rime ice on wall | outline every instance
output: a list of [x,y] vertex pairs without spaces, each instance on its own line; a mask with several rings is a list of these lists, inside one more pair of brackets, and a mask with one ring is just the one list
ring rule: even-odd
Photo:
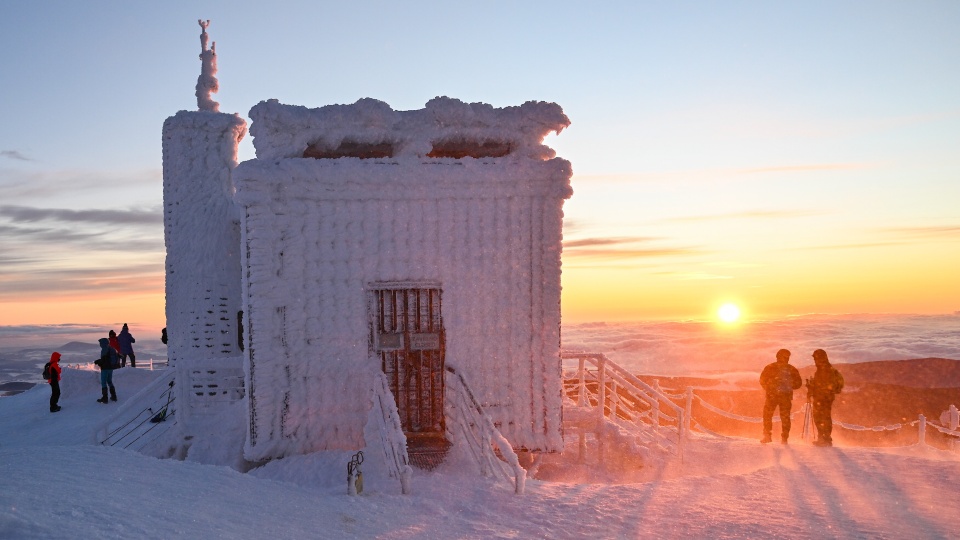
[[186,360],[239,357],[237,318],[241,303],[241,282],[239,217],[232,199],[234,192],[231,173],[237,162],[237,144],[246,132],[246,124],[239,116],[220,113],[181,111],[165,121],[163,128],[163,168],[164,226],[166,250],[166,310],[169,359],[177,365]]
[[[248,316],[249,346],[245,356],[251,414],[245,457],[259,459],[324,449],[361,448],[374,372],[382,367],[371,343],[370,289],[387,282],[436,282],[442,290],[447,363],[463,374],[475,395],[514,446],[553,451],[561,449],[561,379],[559,350],[562,201],[570,196],[570,164],[541,144],[544,136],[569,124],[558,105],[534,102],[503,109],[438,97],[421,110],[398,112],[375,100],[362,100],[351,106],[330,106],[312,110],[265,101],[251,110],[258,158],[241,164],[235,172],[236,202],[243,208],[242,227],[245,272],[243,297]],[[348,154],[359,148],[391,155],[379,158],[303,159],[303,154],[331,155]],[[457,153],[464,149],[502,155],[480,158],[430,157]]]
[[495,150],[494,144],[499,142],[512,158],[542,160],[554,157],[556,152],[541,143],[548,133],[561,131],[571,123],[556,103],[529,101],[520,106],[496,108],[484,103],[467,103],[447,97],[437,97],[427,103],[424,109],[412,111],[394,111],[387,103],[365,97],[352,105],[330,105],[315,109],[281,104],[275,100],[263,101],[250,110],[251,128],[258,159],[267,160],[304,157],[305,149],[313,149],[334,151],[346,143],[381,143],[390,147],[390,154],[394,159],[417,158],[429,155],[434,146],[444,143],[454,145],[461,140],[488,144],[487,149]]
[[217,93],[219,89],[218,81],[216,77],[217,69],[217,65],[215,41],[208,50],[208,36],[206,29],[210,25],[210,21],[197,20],[202,29],[201,38],[201,51],[200,58],[202,62],[201,73],[198,79],[196,87],[196,94],[199,111],[204,111],[219,112],[219,103],[215,101],[211,97],[213,93]]

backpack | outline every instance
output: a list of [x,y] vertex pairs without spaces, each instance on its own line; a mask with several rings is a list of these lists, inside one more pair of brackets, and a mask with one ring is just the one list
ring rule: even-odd
[[119,357],[113,350],[109,349],[105,353],[101,358],[101,364],[103,368],[110,369],[116,369],[120,367]]
[[49,381],[52,377],[51,366],[50,362],[47,362],[44,367],[42,373],[44,380]]

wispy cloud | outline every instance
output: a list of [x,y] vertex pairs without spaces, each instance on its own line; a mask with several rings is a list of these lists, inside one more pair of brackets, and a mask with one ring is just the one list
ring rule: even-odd
[[662,275],[685,281],[688,280],[719,280],[732,279],[733,276],[708,273],[704,272],[680,272],[669,271],[665,272],[656,272],[657,275]]
[[564,259],[576,261],[580,265],[586,260],[601,261],[624,261],[662,257],[687,256],[704,253],[700,248],[680,247],[640,247],[640,245],[658,241],[664,239],[656,237],[593,237],[581,239],[564,241]]
[[889,227],[880,229],[881,233],[900,236],[921,237],[952,237],[960,239],[960,225],[940,225],[936,226],[900,227]]
[[786,219],[807,217],[824,214],[820,212],[806,210],[747,210],[745,211],[694,216],[684,216],[664,219],[663,221],[669,222],[696,222],[720,220],[751,219],[773,220],[778,219]]
[[31,298],[35,299],[47,297],[66,298],[87,298],[107,294],[130,293],[153,293],[162,289],[165,277],[163,259],[159,258],[157,262],[117,266],[112,265],[106,268],[44,268],[29,272],[9,273],[0,277],[4,287],[0,287],[0,301],[21,301]]
[[573,178],[574,184],[582,183],[614,185],[623,184],[652,183],[668,181],[672,183],[683,181],[708,182],[715,182],[721,178],[733,178],[739,176],[786,173],[811,173],[831,171],[849,171],[873,169],[883,166],[884,163],[838,162],[832,163],[791,164],[761,166],[757,167],[719,168],[686,169],[655,171],[641,171],[606,174],[575,174]]
[[162,225],[163,217],[162,208],[119,210],[108,209],[80,210],[40,208],[26,206],[2,205],[0,209],[0,217],[5,217],[14,222],[25,223],[31,223],[43,221],[54,221],[72,223],[89,223],[113,225]]
[[67,170],[45,171],[24,171],[7,169],[3,171],[4,181],[0,187],[0,199],[6,203],[25,201],[34,202],[47,200],[55,196],[70,196],[76,199],[82,199],[90,194],[101,193],[105,190],[115,193],[123,189],[141,189],[153,187],[159,190],[162,183],[162,172],[158,169],[126,170],[121,171],[107,170]]
[[0,157],[21,161],[34,161],[18,151],[14,150],[2,150],[0,153]]
[[876,167],[876,164],[864,163],[819,163],[815,164],[793,165],[785,165],[761,167],[738,169],[733,172],[740,174],[759,174],[770,173],[793,172],[810,172],[821,171],[844,170],[858,170],[872,168]]
[[620,245],[651,241],[661,239],[654,237],[611,237],[607,238],[586,238],[578,240],[564,241],[564,249],[589,247],[598,246],[603,246]]

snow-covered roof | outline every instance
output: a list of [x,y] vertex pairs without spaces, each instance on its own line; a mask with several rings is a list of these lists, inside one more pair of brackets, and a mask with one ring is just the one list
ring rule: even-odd
[[396,111],[382,101],[364,97],[351,105],[329,105],[312,109],[300,106],[282,104],[273,99],[261,102],[250,110],[251,129],[258,158],[267,160],[306,157],[389,157],[397,159],[431,157],[501,157],[507,155],[543,160],[553,158],[556,152],[541,143],[550,132],[558,133],[571,123],[558,104],[547,102],[529,101],[521,105],[498,108],[482,103],[467,103],[448,97],[437,97],[427,103],[422,110]]

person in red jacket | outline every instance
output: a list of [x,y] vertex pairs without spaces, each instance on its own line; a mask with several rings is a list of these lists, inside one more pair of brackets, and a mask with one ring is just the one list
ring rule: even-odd
[[108,336],[109,342],[109,346],[114,349],[118,356],[121,354],[120,350],[120,346],[117,334],[114,330],[109,330]]
[[787,445],[791,424],[791,413],[793,392],[804,384],[797,368],[789,364],[790,350],[780,349],[777,353],[775,362],[766,366],[760,375],[760,383],[766,395],[763,411],[763,427],[764,435],[761,443],[770,443],[772,439],[772,419],[774,411],[779,408],[781,423],[781,442]]
[[59,412],[61,408],[58,403],[61,393],[59,383],[61,376],[61,368],[59,365],[59,361],[61,357],[60,352],[53,352],[50,359],[50,378],[48,382],[51,388],[50,407],[50,413]]

